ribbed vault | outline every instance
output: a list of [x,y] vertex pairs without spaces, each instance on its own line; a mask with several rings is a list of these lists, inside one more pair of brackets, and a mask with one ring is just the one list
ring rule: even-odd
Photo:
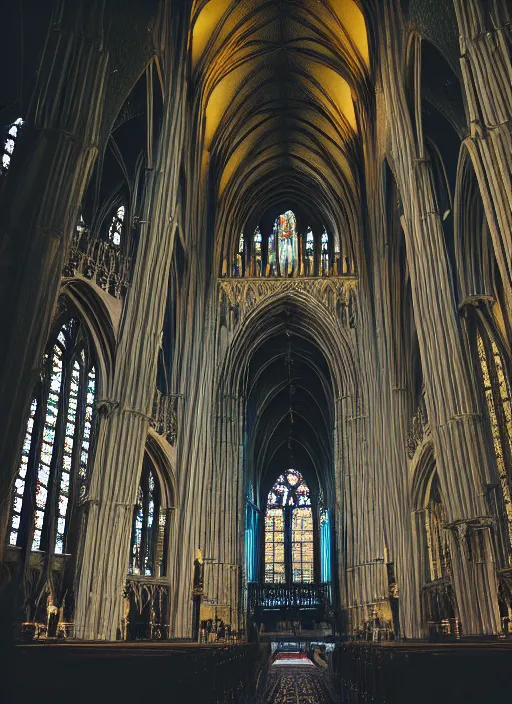
[[358,119],[354,101],[359,101],[367,88],[368,47],[364,16],[354,0],[325,0],[313,3],[308,0],[211,0],[197,2],[194,13],[191,50],[194,80],[203,116],[204,166],[209,165],[214,196],[218,201],[217,230],[224,239],[221,244],[223,255],[228,256],[241,229],[264,212],[281,202],[300,203],[319,218],[332,234],[354,230],[358,200],[357,155]]
[[268,339],[254,352],[249,365],[247,404],[247,423],[249,460],[262,502],[278,475],[290,466],[301,471],[311,489],[325,486],[332,462],[333,395],[328,367],[317,345],[311,340],[293,330],[293,324],[285,323],[284,330]]

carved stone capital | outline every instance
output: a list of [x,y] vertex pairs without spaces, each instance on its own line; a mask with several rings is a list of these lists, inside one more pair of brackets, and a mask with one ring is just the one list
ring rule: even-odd
[[115,400],[107,399],[98,399],[95,403],[96,410],[101,417],[108,419],[118,410],[120,406],[120,402]]

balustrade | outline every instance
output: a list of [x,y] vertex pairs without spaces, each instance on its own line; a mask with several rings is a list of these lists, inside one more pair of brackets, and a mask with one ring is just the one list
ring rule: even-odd
[[180,394],[172,394],[166,395],[156,389],[153,403],[152,416],[150,423],[158,434],[164,436],[171,445],[174,446],[177,438],[177,421],[178,399],[183,396]]
[[116,298],[123,298],[128,287],[131,268],[131,258],[123,254],[120,247],[108,241],[92,237],[90,231],[84,227],[78,227],[75,231],[69,250],[68,258],[63,270],[63,276],[69,278],[80,276],[92,281],[109,294]]
[[248,605],[249,611],[259,608],[316,608],[331,605],[331,587],[330,583],[318,584],[287,584],[249,583],[248,588]]

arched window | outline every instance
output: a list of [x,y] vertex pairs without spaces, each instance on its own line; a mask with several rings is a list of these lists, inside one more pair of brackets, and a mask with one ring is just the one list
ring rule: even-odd
[[260,229],[256,228],[253,239],[254,245],[254,270],[253,274],[256,276],[262,276],[262,235]]
[[478,358],[481,378],[491,433],[493,446],[500,483],[504,506],[507,540],[506,550],[510,553],[512,549],[512,409],[510,382],[507,376],[503,357],[497,344],[485,331],[483,335],[478,324],[476,336]]
[[448,542],[446,532],[444,528],[446,521],[444,506],[442,500],[438,476],[436,472],[432,479],[429,496],[429,499],[425,516],[425,525],[429,563],[430,581],[433,582],[443,579],[448,578],[450,573],[450,555]]
[[268,496],[265,520],[265,583],[312,583],[314,579],[314,567],[313,556],[314,550],[313,525],[310,492],[300,473],[290,468],[285,474],[279,476]]
[[234,269],[234,276],[242,276],[243,274],[244,251],[245,245],[244,236],[243,231],[240,235],[238,245],[238,250],[237,254],[235,258]]
[[5,172],[8,170],[14,150],[16,142],[19,136],[19,131],[23,123],[23,119],[20,117],[15,120],[7,129],[3,145],[2,162],[2,171]]
[[274,236],[277,243],[278,250],[279,266],[281,276],[291,276],[297,271],[298,263],[298,240],[296,226],[296,219],[294,213],[289,210],[277,218],[274,225]]
[[145,454],[141,479],[139,484],[136,504],[134,508],[129,569],[129,574],[153,577],[165,577],[166,553],[167,549],[166,514],[162,509],[161,490],[156,473],[149,456]]
[[329,254],[328,250],[329,244],[329,237],[325,229],[321,238],[321,265],[322,275],[327,276],[329,273]]
[[72,506],[81,500],[86,494],[94,417],[94,403],[97,379],[88,337],[79,320],[72,318],[61,326],[45,354],[41,382],[31,405],[25,433],[20,464],[15,482],[9,539],[11,546],[22,546],[30,542],[32,550],[41,550],[61,554],[66,552]]
[[306,235],[305,250],[305,268],[304,266],[306,276],[314,276],[314,236],[311,227],[308,227]]
[[113,217],[109,229],[108,236],[110,242],[116,246],[120,246],[122,241],[123,230],[125,218],[125,207],[126,206],[122,205],[117,208],[116,212]]

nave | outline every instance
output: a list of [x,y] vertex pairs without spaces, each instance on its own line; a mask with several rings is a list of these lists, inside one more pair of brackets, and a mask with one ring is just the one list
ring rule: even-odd
[[[8,686],[12,702],[148,700],[211,704],[331,697],[345,704],[502,704],[512,657],[512,10],[509,0],[9,0],[2,9],[0,116],[0,645],[0,697]],[[276,664],[288,647],[313,662]]]

